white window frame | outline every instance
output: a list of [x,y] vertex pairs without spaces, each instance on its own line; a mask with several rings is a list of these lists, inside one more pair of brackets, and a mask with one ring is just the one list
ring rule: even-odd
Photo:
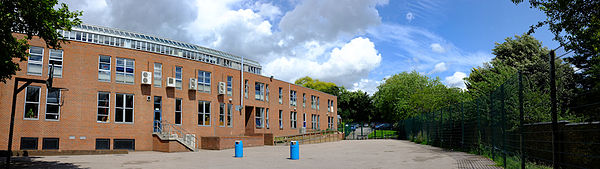
[[256,107],[255,112],[255,123],[257,122],[259,123],[255,124],[256,128],[263,128],[264,126],[264,113],[265,109],[266,108]]
[[[98,68],[98,81],[105,82],[111,82],[111,76],[112,59],[111,61],[112,57],[111,56],[103,55],[99,55],[98,60],[99,61]],[[101,79],[100,76],[101,73],[100,72],[108,73],[108,79]],[[103,69],[101,68],[101,64],[104,64],[108,64],[108,70]],[[108,57],[108,62],[102,62],[101,59],[103,57]]]
[[[24,110],[23,119],[26,120],[38,120],[39,118],[40,105],[41,95],[41,87],[39,86],[28,86],[27,88],[26,86],[25,99],[24,106]],[[38,90],[38,96],[37,102],[33,102],[27,101],[27,94],[30,88],[37,88]],[[37,111],[35,117],[37,118],[28,118],[26,117],[27,113],[27,104],[36,104],[37,106]]]
[[[44,52],[44,48],[42,47],[32,46],[28,49],[28,53],[31,55],[32,55],[31,50],[31,48],[41,48],[41,53],[40,55],[36,54],[33,55],[40,56],[41,58],[41,60],[40,61],[34,60],[30,60],[31,56],[29,56],[28,61],[27,59],[28,63],[27,74],[30,75],[42,76],[43,72],[43,68]],[[33,72],[33,74],[30,70],[31,65],[39,65],[40,69],[39,75],[37,72]]]
[[153,81],[154,87],[162,87],[162,63],[156,63],[155,61],[153,71]]
[[303,107],[305,107],[306,103],[306,93],[303,93]]
[[225,112],[225,103],[220,103],[219,110],[219,125],[217,126],[221,127],[225,127],[226,125],[226,121],[225,117],[226,119]]
[[183,67],[179,66],[175,66],[174,75],[175,82],[176,86],[176,89],[181,90],[182,90],[183,80],[182,82],[183,72]]
[[265,84],[265,99],[268,103],[269,101],[269,96],[270,92],[269,89],[269,84]]
[[[212,112],[210,105],[211,107],[211,102],[209,101],[198,101],[198,109],[201,110],[197,113],[202,117],[202,123],[204,124],[198,124],[198,126],[211,126],[212,123],[211,118],[211,110]],[[206,115],[208,115],[208,120],[206,119]],[[204,111],[207,110],[208,110],[208,112]],[[208,109],[206,108],[208,105]],[[202,106],[202,108],[199,107]],[[208,122],[208,124],[205,123]]]
[[297,99],[297,92],[293,90],[290,90],[290,105],[292,106],[296,106],[297,104],[296,105],[297,101],[296,103]]
[[[135,108],[134,110],[135,104],[135,96],[134,94],[116,93],[115,95],[115,123],[126,124],[133,124],[135,121]],[[117,107],[116,98],[120,96],[117,95],[122,95],[123,99],[123,107]],[[132,117],[131,122],[127,122],[126,119],[126,111],[127,109],[131,109],[132,113]],[[116,109],[119,109],[117,108],[121,108],[123,109],[122,114],[122,121],[117,121],[116,114],[119,113]],[[126,99],[128,95],[131,95],[132,101],[132,107],[130,108],[126,107],[127,100]]]
[[244,83],[245,83],[244,86],[244,96],[247,100],[248,96],[248,92],[249,88],[248,84],[248,80],[246,79]]
[[[119,60],[122,60],[123,62],[123,71],[119,71],[118,68],[115,70],[116,74],[115,82],[117,83],[124,84],[135,84],[135,60],[133,59],[125,58],[121,58],[117,57],[116,60],[116,67],[119,67]],[[133,68],[132,66],[133,71],[131,72],[127,72],[127,66],[129,62],[132,62]],[[131,75],[131,82],[127,81],[129,75],[130,77]],[[119,76],[122,76],[123,81],[119,81]],[[123,75],[118,75],[121,74]]]
[[282,117],[283,113],[283,110],[279,110],[279,129],[283,129],[283,115]]
[[233,105],[231,104],[227,104],[227,116],[226,123],[228,127],[233,127],[233,118],[232,120],[233,116],[232,113]]
[[269,123],[269,108],[266,108],[265,112],[265,116],[263,117],[265,117],[265,121],[264,126],[267,128],[265,129],[269,129],[270,128]]
[[232,96],[233,90],[232,85],[233,87],[233,76],[227,76],[226,92],[228,96]]
[[[200,92],[207,93],[211,93],[211,89],[212,73],[207,71],[198,70],[197,73],[197,79],[198,85],[197,85],[199,93]],[[208,82],[206,82],[206,78],[208,78]]]
[[265,101],[264,100],[264,83],[259,82],[255,82],[255,100]]
[[[45,117],[44,119],[48,121],[59,121],[60,119],[60,112],[61,94],[61,90],[57,89],[54,89],[58,91],[58,94],[57,103],[50,103],[48,102],[48,98],[50,90],[49,91],[47,87],[46,92],[46,102]],[[48,110],[48,105],[55,106],[59,107],[58,108],[58,112],[54,113],[49,113]],[[46,115],[48,115],[49,114],[53,114],[57,116],[57,119],[48,119]]]
[[[101,108],[105,108],[108,109],[108,114],[106,115],[107,119],[106,121],[98,121],[98,117],[100,116],[98,109],[97,109],[97,113],[96,120],[98,123],[109,123],[110,121],[110,110],[111,112],[110,106],[111,108],[110,99],[110,92],[98,92],[97,97],[97,108]],[[100,93],[105,94],[108,96],[108,107],[102,106],[101,107],[99,103],[100,101]],[[103,115],[102,115],[103,117],[105,116]]]
[[283,100],[282,102],[283,98],[283,88],[279,87],[279,104],[283,104]]
[[290,114],[290,124],[292,129],[296,129],[297,127],[297,112],[291,111]]
[[[49,62],[60,62],[60,65],[56,65],[55,63],[54,69],[52,73],[53,73],[54,77],[60,78],[62,77],[63,67],[63,57],[64,51],[62,50],[50,49],[49,52],[49,60],[48,65],[49,69],[47,70],[50,70],[51,63]],[[60,58],[54,57],[51,55],[55,53],[60,53]],[[60,68],[60,73],[56,73],[58,68],[59,70]]]
[[[183,117],[182,111],[183,105],[183,99],[179,98],[177,98],[175,99],[174,120],[174,124],[177,125],[182,125]],[[177,116],[178,112],[180,117],[179,120],[178,122],[177,120]],[[180,105],[179,103],[179,110],[177,110],[178,108],[177,102],[179,101]]]

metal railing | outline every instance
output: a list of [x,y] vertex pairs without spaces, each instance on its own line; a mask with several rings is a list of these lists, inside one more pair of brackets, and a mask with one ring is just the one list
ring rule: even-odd
[[342,133],[338,131],[320,131],[316,132],[312,132],[303,134],[293,135],[275,137],[274,140],[274,144],[277,145],[289,145],[290,141],[297,141],[301,144],[307,144],[318,143],[329,142],[338,141],[342,139],[338,136]]
[[180,142],[186,146],[187,147],[193,149],[193,151],[195,151],[200,148],[198,144],[197,145],[198,139],[195,134],[186,130],[180,125],[174,124],[169,122],[165,120],[160,120],[162,121],[155,120],[154,122],[153,133],[158,134],[161,139],[176,140]]

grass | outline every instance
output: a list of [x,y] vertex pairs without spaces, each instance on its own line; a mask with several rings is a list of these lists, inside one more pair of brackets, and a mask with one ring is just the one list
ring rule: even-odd
[[378,138],[383,138],[383,136],[395,138],[397,135],[397,131],[391,130],[375,130],[375,131],[370,133],[368,136],[369,139]]
[[[504,165],[504,159],[500,153],[496,154],[495,159],[492,159],[491,152],[488,150],[482,150],[481,155],[493,161],[496,165],[497,166],[503,167]],[[515,156],[507,156],[506,163],[506,168],[517,168],[517,169],[521,167],[521,160],[519,157]],[[552,167],[534,163],[532,162],[526,162],[525,164],[525,168],[528,169],[552,169]],[[474,151],[470,151],[468,153],[472,154],[476,154],[478,153]]]

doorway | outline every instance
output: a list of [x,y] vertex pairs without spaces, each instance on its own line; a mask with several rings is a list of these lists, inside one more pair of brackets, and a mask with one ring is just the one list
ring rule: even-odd
[[161,110],[162,100],[161,96],[154,96],[154,110],[153,108],[154,114],[153,132],[161,132],[162,128],[161,122],[162,118],[162,112]]

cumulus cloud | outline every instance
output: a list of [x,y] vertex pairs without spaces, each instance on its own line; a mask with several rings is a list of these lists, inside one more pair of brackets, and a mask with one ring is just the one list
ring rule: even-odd
[[466,85],[464,79],[466,76],[466,74],[462,72],[456,72],[451,76],[449,76],[445,78],[445,83],[450,87],[457,87],[464,90],[465,88],[466,90]]
[[429,74],[437,73],[446,71],[448,68],[446,64],[443,62],[441,62],[439,63],[434,66],[434,68]]
[[269,75],[277,73],[282,80],[292,81],[296,79],[307,75],[319,79],[326,79],[340,85],[347,86],[351,86],[356,82],[360,81],[364,77],[368,76],[369,73],[381,63],[381,56],[375,48],[374,44],[367,38],[359,37],[352,40],[340,48],[334,48],[328,55],[330,56],[327,61],[320,63],[319,62],[291,57],[282,57],[275,60],[264,66],[264,70]]
[[353,87],[348,90],[352,91],[356,91],[359,90],[363,91],[372,96],[378,89],[377,88],[382,82],[383,81],[379,81],[367,79],[360,79],[360,81],[356,82],[351,86]]
[[438,43],[432,43],[430,46],[432,51],[439,53],[444,53],[445,51],[445,49]]

